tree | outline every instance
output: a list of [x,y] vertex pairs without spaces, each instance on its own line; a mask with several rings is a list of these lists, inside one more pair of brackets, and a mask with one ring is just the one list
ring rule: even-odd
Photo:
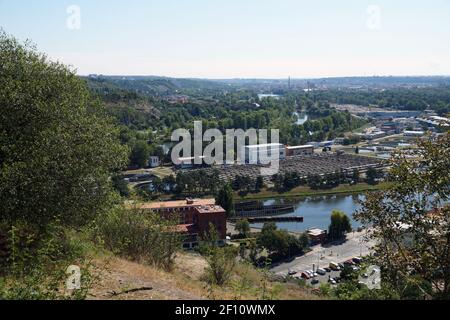
[[330,235],[332,241],[339,239],[341,239],[346,235],[344,234],[352,231],[352,229],[350,220],[348,217],[344,212],[338,210],[334,210],[331,215],[331,223],[329,227],[329,237]]
[[146,141],[139,140],[133,145],[130,157],[130,163],[132,166],[136,166],[140,168],[142,168],[147,167],[150,156],[150,147],[147,143]]
[[241,236],[246,237],[247,237],[250,232],[250,225],[247,219],[241,219],[236,223],[235,228],[240,234]]
[[258,192],[259,191],[264,187],[264,181],[262,177],[263,176],[258,176],[256,179],[255,188]]
[[377,184],[377,179],[381,178],[382,176],[382,172],[372,167],[368,169],[366,173],[367,183],[371,185],[373,185]]
[[358,183],[360,180],[360,173],[358,169],[354,169],[352,174],[352,178],[355,183]]
[[[450,134],[448,133],[434,141],[420,141],[413,158],[398,151],[390,161],[391,169],[389,173],[389,179],[392,183],[387,190],[368,194],[360,209],[354,217],[369,228],[369,237],[375,240],[380,244],[375,247],[374,262],[383,268],[386,281],[401,293],[407,289],[406,285],[411,277],[419,278],[431,282],[433,288],[432,297],[437,298],[450,298],[450,260],[449,256],[450,240],[449,234],[450,226],[450,207],[447,202],[450,195]],[[417,285],[421,286],[422,281],[415,281]],[[426,291],[426,287],[422,287],[421,291]]]
[[234,215],[234,208],[233,191],[230,185],[226,184],[222,189],[220,189],[216,197],[216,203],[224,208],[226,212],[228,217]]
[[218,285],[220,286],[225,284],[230,278],[236,264],[237,250],[233,247],[220,247],[218,244],[218,235],[215,227],[211,224],[208,232],[204,236],[204,241],[200,250],[205,255],[208,266],[206,269],[206,280],[211,284]]
[[128,197],[130,195],[130,191],[128,187],[128,183],[122,177],[118,175],[114,175],[112,178],[112,183],[115,190],[119,192],[120,195],[124,197]]
[[62,224],[80,226],[90,222],[109,202],[112,188],[110,178],[113,172],[118,171],[126,165],[127,148],[119,143],[119,132],[98,101],[92,98],[83,80],[67,67],[59,63],[51,62],[30,44],[22,44],[0,31],[0,144],[0,219],[10,221],[25,220],[43,227],[52,221],[59,220]]
[[265,223],[262,229],[257,238],[257,244],[261,247],[265,248],[270,252],[272,256],[279,259],[298,254],[302,252],[304,248],[296,237],[290,234],[285,230],[278,230],[276,224],[272,222],[268,223]]
[[309,247],[310,245],[310,240],[308,234],[305,232],[303,232],[299,237],[299,242],[302,248],[305,249]]

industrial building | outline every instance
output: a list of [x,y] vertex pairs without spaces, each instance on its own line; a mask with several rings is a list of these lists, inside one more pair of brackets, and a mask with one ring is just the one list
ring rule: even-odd
[[314,153],[314,146],[312,145],[304,145],[300,146],[287,146],[286,149],[286,156],[288,157],[306,155],[313,155]]
[[243,147],[243,151],[245,155],[245,164],[262,164],[265,162],[264,160],[270,161],[272,159],[277,159],[281,160],[286,158],[286,150],[284,145],[279,143],[271,143],[269,144],[249,145]]
[[204,236],[210,229],[210,225],[214,226],[218,234],[220,243],[225,243],[227,230],[226,223],[226,212],[222,207],[217,205],[214,199],[186,199],[186,200],[163,202],[146,203],[138,206],[138,209],[154,212],[160,214],[164,217],[169,217],[173,218],[175,214],[179,219],[179,224],[176,229],[185,236],[183,246],[186,249],[192,249],[196,247]]

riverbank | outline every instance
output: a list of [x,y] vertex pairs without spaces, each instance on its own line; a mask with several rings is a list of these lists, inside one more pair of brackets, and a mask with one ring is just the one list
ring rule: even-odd
[[243,196],[238,193],[235,193],[235,201],[239,202],[251,200],[263,200],[267,199],[290,198],[298,198],[314,196],[337,195],[343,195],[360,194],[368,192],[377,191],[386,189],[389,185],[389,183],[382,183],[374,186],[364,183],[360,183],[352,186],[346,185],[341,185],[335,188],[327,190],[313,190],[308,187],[298,187],[286,192],[279,192],[269,189],[264,189],[257,193],[250,193]]

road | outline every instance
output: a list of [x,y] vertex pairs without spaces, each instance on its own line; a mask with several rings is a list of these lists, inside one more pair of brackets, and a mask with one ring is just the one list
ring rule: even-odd
[[[272,268],[271,271],[282,276],[286,276],[290,270],[298,272],[306,270],[317,270],[317,268],[329,267],[330,262],[342,263],[347,260],[354,258],[354,257],[365,256],[370,253],[370,248],[374,246],[375,242],[364,242],[364,236],[366,235],[366,231],[356,232],[347,235],[347,241],[339,244],[327,245],[319,245],[312,248],[312,251],[302,256],[297,258],[291,262],[283,263]],[[326,277],[328,281],[328,274]]]

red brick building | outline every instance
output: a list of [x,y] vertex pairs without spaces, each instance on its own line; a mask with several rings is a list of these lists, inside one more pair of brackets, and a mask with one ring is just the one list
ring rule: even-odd
[[198,245],[199,240],[210,230],[210,223],[214,226],[218,233],[219,239],[223,242],[226,238],[226,211],[221,207],[216,205],[214,199],[200,199],[196,200],[192,199],[185,199],[187,200],[152,203],[149,203],[139,206],[139,209],[148,210],[164,215],[173,217],[174,213],[179,219],[178,231],[186,235],[186,239],[184,245],[185,248],[190,249]]

